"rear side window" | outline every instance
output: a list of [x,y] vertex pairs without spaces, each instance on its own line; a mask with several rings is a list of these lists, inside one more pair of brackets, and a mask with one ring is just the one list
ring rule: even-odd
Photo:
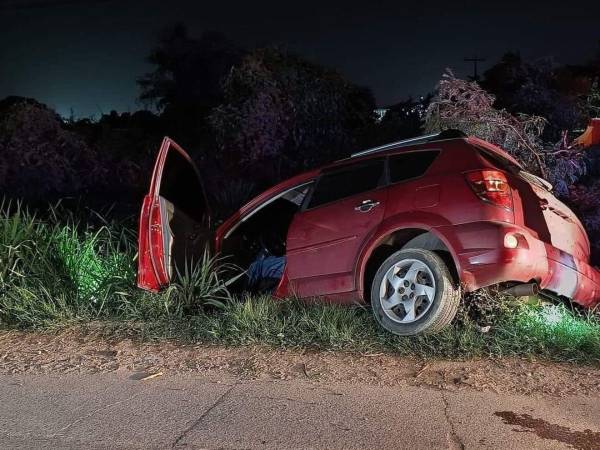
[[375,189],[382,184],[384,176],[384,161],[381,159],[359,164],[358,165],[322,175],[318,182],[307,208],[313,208],[331,202]]
[[391,183],[395,183],[422,176],[428,169],[439,154],[440,152],[436,150],[434,151],[425,151],[408,153],[391,156],[389,159],[390,181]]

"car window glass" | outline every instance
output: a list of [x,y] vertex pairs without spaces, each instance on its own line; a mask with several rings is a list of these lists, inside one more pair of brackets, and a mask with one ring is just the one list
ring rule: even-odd
[[390,182],[394,183],[403,181],[418,177],[423,175],[431,165],[440,152],[438,151],[421,151],[419,152],[415,152],[396,155],[391,156],[389,160]]
[[383,177],[384,167],[384,161],[380,159],[358,164],[356,166],[325,174],[320,178],[307,208],[312,208],[323,204],[375,189],[380,185]]
[[282,197],[294,204],[300,206],[303,202],[313,183],[314,182],[312,182],[305,184],[286,192]]

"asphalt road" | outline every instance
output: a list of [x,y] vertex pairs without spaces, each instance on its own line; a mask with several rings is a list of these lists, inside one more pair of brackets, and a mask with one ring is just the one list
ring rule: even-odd
[[305,381],[242,381],[231,378],[218,381],[192,376],[165,376],[143,381],[126,372],[86,375],[0,375],[0,448],[167,448],[172,447],[241,449],[256,448],[321,448],[325,449],[384,448],[570,448],[589,449],[600,448],[600,403],[597,397],[533,397],[464,390],[454,392],[418,386],[390,387],[359,384],[334,384]]

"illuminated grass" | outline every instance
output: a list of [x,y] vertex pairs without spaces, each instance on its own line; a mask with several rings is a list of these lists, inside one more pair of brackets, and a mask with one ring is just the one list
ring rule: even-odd
[[[129,231],[115,227],[103,226],[96,230],[80,225],[70,215],[53,209],[51,218],[43,221],[17,205],[3,204],[0,213],[0,320],[6,324],[36,328],[99,317],[122,303],[125,297],[133,295],[131,285],[135,273],[133,268],[131,255],[133,250]],[[64,216],[64,223],[57,220],[58,216]]]
[[600,361],[600,322],[593,316],[580,315],[570,311],[564,305],[547,305],[543,306],[523,308],[516,316],[505,319],[505,340],[514,335],[519,338],[514,340],[512,347],[515,353],[526,351],[542,356],[565,360],[583,360],[587,359]]
[[294,300],[274,300],[265,296],[248,298],[241,302],[230,303],[217,313],[193,316],[175,320],[164,320],[136,324],[135,333],[144,339],[158,340],[172,338],[195,342],[218,343],[226,345],[264,344],[278,347],[367,352],[388,352],[401,355],[428,358],[458,358],[511,356],[591,363],[600,363],[600,323],[594,318],[581,316],[562,307],[556,307],[560,313],[560,321],[548,322],[548,314],[554,315],[554,309],[538,305],[524,305],[511,315],[504,316],[485,333],[473,322],[462,320],[438,334],[412,337],[398,337],[382,331],[377,325],[369,309],[358,307],[352,308],[327,305],[305,306]]

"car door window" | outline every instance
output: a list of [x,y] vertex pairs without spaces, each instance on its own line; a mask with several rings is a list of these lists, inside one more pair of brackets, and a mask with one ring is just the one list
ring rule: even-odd
[[318,181],[314,191],[309,201],[307,208],[313,208],[364,192],[372,190],[383,184],[384,175],[384,163],[383,159],[380,159],[358,164],[354,166],[323,174]]
[[424,151],[414,152],[390,156],[389,161],[390,183],[397,183],[422,176],[428,169],[439,154],[439,150],[435,150],[431,151]]

